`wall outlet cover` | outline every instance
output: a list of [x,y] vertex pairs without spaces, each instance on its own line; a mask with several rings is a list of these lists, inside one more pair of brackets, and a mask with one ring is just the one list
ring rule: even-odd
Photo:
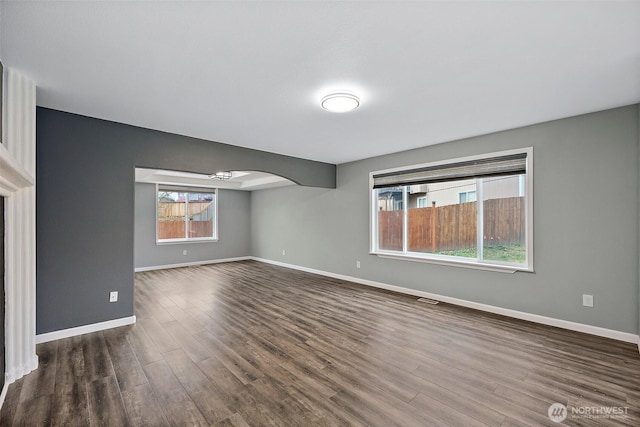
[[109,295],[109,302],[117,302],[118,300],[118,291],[111,291]]
[[583,306],[588,307],[592,307],[594,306],[594,302],[593,295],[585,294],[583,294]]

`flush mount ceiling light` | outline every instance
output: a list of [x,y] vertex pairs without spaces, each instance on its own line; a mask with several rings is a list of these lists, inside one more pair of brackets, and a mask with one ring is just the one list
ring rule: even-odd
[[355,109],[360,105],[360,101],[358,97],[352,94],[344,92],[338,92],[329,94],[322,98],[321,103],[322,108],[328,111],[338,113],[342,113],[351,111]]
[[233,177],[232,172],[228,171],[224,171],[220,172],[217,172],[208,176],[211,179],[225,180],[229,180]]

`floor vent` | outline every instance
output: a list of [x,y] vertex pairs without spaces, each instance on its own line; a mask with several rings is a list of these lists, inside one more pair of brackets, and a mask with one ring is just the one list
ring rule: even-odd
[[436,305],[440,302],[439,301],[427,298],[419,298],[418,301],[420,302],[424,302],[430,304]]

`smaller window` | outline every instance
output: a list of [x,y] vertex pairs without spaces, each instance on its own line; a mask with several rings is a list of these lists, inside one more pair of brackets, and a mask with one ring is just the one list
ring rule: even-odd
[[427,198],[426,196],[422,197],[418,197],[417,200],[417,207],[419,208],[423,208],[428,207]]
[[157,231],[157,242],[165,243],[191,241],[217,240],[217,194],[216,189],[167,186],[157,186],[157,213],[156,217]]
[[458,195],[458,203],[463,203],[472,202],[477,200],[476,195],[476,191],[467,191],[465,192],[459,192]]

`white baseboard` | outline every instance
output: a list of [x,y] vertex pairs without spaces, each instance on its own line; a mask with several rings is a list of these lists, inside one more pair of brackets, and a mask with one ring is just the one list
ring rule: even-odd
[[152,266],[142,267],[138,267],[134,269],[135,272],[139,272],[159,270],[186,267],[203,265],[221,263],[250,260],[254,258],[248,256],[244,256],[242,257],[238,257],[221,259],[211,260],[197,261],[173,264]]
[[446,296],[431,293],[369,280],[309,268],[256,257],[252,257],[253,260],[311,273],[342,280],[348,281],[410,295],[432,299],[456,305],[537,323],[608,338],[631,343],[637,344],[640,351],[640,341],[638,335],[585,324],[528,313]]
[[36,335],[36,344],[44,343],[51,341],[99,331],[132,324],[136,323],[136,316],[126,317],[102,322],[71,328],[60,330],[42,334]]

